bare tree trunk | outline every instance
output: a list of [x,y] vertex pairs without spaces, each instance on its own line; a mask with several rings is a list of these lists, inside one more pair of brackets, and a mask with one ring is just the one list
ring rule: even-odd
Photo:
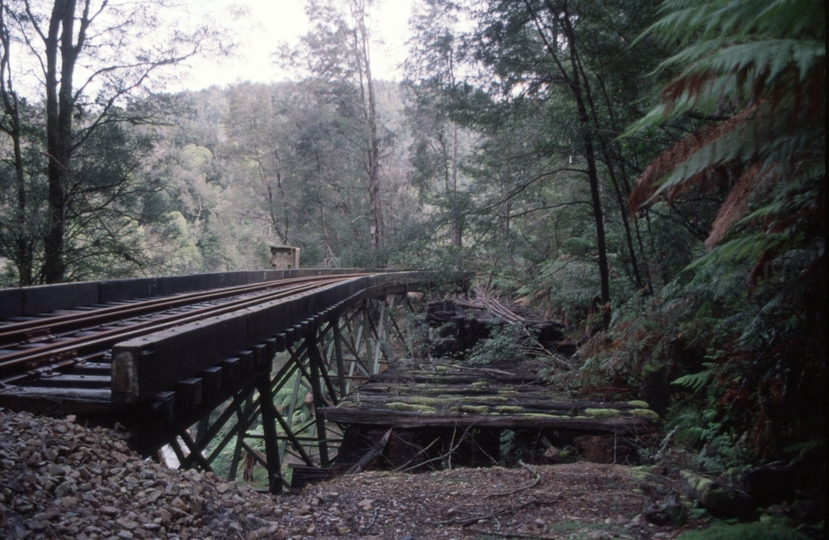
[[380,161],[380,148],[377,129],[376,102],[371,70],[370,43],[370,37],[368,29],[365,23],[367,0],[352,0],[351,7],[352,15],[356,24],[358,53],[361,66],[360,78],[364,86],[364,114],[368,135],[368,145],[366,151],[366,165],[369,182],[370,216],[370,244],[373,252],[383,244],[383,225],[380,192],[380,179],[379,175]]
[[17,96],[12,87],[10,60],[10,48],[11,40],[7,23],[6,1],[0,0],[0,39],[3,49],[0,59],[0,91],[2,98],[4,111],[8,119],[9,124],[3,123],[0,128],[10,136],[13,146],[13,161],[15,189],[17,193],[17,204],[15,216],[15,248],[14,263],[18,270],[18,281],[20,286],[32,285],[34,280],[33,269],[33,236],[27,232],[27,197],[23,164],[21,142],[22,137],[19,104]]
[[[46,78],[47,102],[47,134],[49,227],[45,238],[44,269],[44,278],[47,283],[56,283],[64,279],[66,269],[65,258],[65,245],[66,213],[72,146],[72,115],[74,107],[73,82],[75,63],[84,41],[88,14],[88,0],[85,5],[84,13],[76,45],[74,41],[74,32],[76,0],[55,0],[49,23],[48,35],[41,34],[46,46],[47,69]],[[61,63],[58,82],[58,54],[59,50]]]
[[457,127],[453,122],[452,127],[453,131],[452,150],[451,164],[452,178],[452,197],[453,212],[452,235],[452,245],[458,248],[462,248],[463,217],[458,206],[459,202],[457,196],[458,189],[457,182],[458,164],[457,151],[458,143]]
[[600,279],[601,304],[603,329],[608,329],[611,314],[610,309],[609,272],[606,247],[603,211],[600,196],[597,166],[591,126],[587,109],[582,94],[581,85],[579,81],[575,49],[576,49],[575,35],[569,17],[569,13],[565,13],[562,17],[566,31],[570,56],[570,61],[574,77],[569,86],[576,102],[580,126],[581,126],[584,149],[584,156],[587,163],[591,197],[596,233]]
[[591,203],[595,223],[600,281],[600,295],[603,329],[609,326],[611,314],[610,308],[609,273],[604,225],[604,218],[600,195],[598,174],[592,128],[582,92],[582,82],[579,76],[579,67],[576,55],[576,38],[566,2],[559,6],[553,5],[550,1],[545,2],[549,14],[563,28],[569,54],[569,61],[572,71],[572,77],[566,70],[557,52],[558,40],[550,41],[544,31],[544,25],[530,3],[525,0],[525,5],[533,18],[537,29],[551,58],[565,79],[576,103],[577,113],[582,138],[583,156],[587,165],[587,173],[591,194]]

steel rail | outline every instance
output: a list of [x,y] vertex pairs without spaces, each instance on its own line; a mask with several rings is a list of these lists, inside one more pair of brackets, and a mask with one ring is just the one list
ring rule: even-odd
[[[121,305],[103,308],[90,312],[64,315],[29,321],[13,323],[0,327],[0,345],[6,345],[21,341],[31,334],[45,331],[56,332],[81,329],[86,325],[95,325],[124,319],[128,317],[145,315],[177,307],[264,290],[287,285],[317,281],[324,276],[307,276],[299,278],[290,278],[249,285],[245,285],[188,293]],[[368,275],[364,273],[355,273],[351,274],[340,274],[335,277],[355,277]]]
[[92,335],[75,338],[71,340],[48,344],[36,349],[19,351],[0,357],[0,371],[24,364],[53,359],[60,360],[59,356],[63,354],[76,354],[81,351],[86,351],[93,347],[108,348],[118,342],[162,330],[253,306],[263,302],[274,300],[317,289],[325,285],[349,279],[354,276],[336,275],[338,276],[315,276],[316,282],[303,284],[296,284],[290,288],[224,303],[216,306],[209,306],[184,313],[169,315],[161,318],[134,324],[127,327],[109,330]]

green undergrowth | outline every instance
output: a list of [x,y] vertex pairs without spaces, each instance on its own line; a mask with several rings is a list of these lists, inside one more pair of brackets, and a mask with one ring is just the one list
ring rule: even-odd
[[722,521],[715,521],[709,528],[684,532],[676,540],[743,540],[747,539],[758,540],[808,540],[807,536],[786,526],[781,520],[770,520],[758,522],[730,524]]

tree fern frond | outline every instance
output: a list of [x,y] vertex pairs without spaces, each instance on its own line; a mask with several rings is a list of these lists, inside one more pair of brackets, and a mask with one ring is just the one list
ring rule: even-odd
[[764,233],[757,233],[750,235],[737,238],[723,244],[717,246],[708,253],[691,263],[687,268],[690,270],[697,269],[701,267],[715,264],[725,260],[734,260],[757,259],[764,250],[768,247],[769,239]]
[[819,38],[825,16],[825,8],[821,0],[710,0],[701,2],[685,1],[668,1],[663,3],[661,11],[665,15],[647,30],[646,34],[655,34],[667,44],[677,39],[682,47],[692,40],[707,40],[719,36],[725,36],[737,39],[743,39],[752,34],[764,37],[778,37],[784,35],[801,35],[805,33],[807,38]]
[[805,79],[808,72],[818,59],[826,54],[826,47],[824,42],[790,39],[768,39],[724,46],[720,41],[705,42],[688,48],[666,60],[660,67],[668,68],[693,62],[678,78],[682,78],[697,73],[734,73],[751,68],[756,70],[755,76],[762,76],[772,83],[779,74],[791,64],[798,67],[801,81]]
[[[624,137],[638,130],[651,128],[692,111],[728,117],[716,125],[708,125],[691,133],[656,156],[637,180],[629,201],[632,211],[663,196],[669,201],[715,184],[720,191],[724,172],[737,177],[718,212],[706,242],[709,251],[684,269],[685,291],[717,286],[723,274],[732,278],[741,271],[751,290],[762,276],[779,284],[798,280],[799,263],[824,268],[823,255],[808,262],[802,248],[814,239],[823,240],[824,205],[820,202],[825,183],[826,66],[825,9],[821,0],[703,0],[697,4],[682,0],[669,0],[663,4],[663,18],[649,28],[664,45],[680,44],[683,49],[661,64],[657,70],[684,68],[662,91],[660,103],[625,132]],[[797,287],[787,286],[788,293],[797,295]],[[731,240],[725,241],[732,230],[737,232]]]
[[709,369],[698,373],[682,376],[671,382],[671,384],[689,389],[696,392],[703,388],[707,383],[712,373],[712,369]]
[[805,37],[818,38],[825,18],[825,5],[821,0],[773,0],[753,18],[748,20],[745,26],[750,30],[766,36],[801,35],[805,33]]
[[670,147],[655,158],[639,178],[630,199],[631,208],[635,212],[641,205],[668,190],[698,175],[706,169],[738,155],[741,150],[740,137],[730,138],[725,136],[737,129],[749,119],[753,113],[754,107],[745,110],[719,125],[701,129]]
[[744,172],[729,192],[728,196],[721,206],[712,226],[708,237],[705,242],[706,247],[710,248],[717,244],[726,234],[733,223],[739,219],[747,210],[751,191],[761,172],[760,163],[756,163]]

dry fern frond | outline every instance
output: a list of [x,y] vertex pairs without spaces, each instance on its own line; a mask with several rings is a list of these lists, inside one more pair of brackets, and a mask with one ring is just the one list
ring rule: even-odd
[[[629,199],[631,212],[635,214],[658,190],[658,183],[667,174],[707,145],[718,140],[737,129],[751,118],[754,112],[763,102],[758,102],[754,106],[747,108],[723,123],[713,126],[707,126],[695,132],[664,151],[655,158],[636,181],[636,185]],[[685,184],[691,184],[705,179],[706,175],[700,174],[685,179]],[[711,163],[712,168],[720,163]]]
[[721,206],[710,231],[709,236],[704,243],[709,250],[723,238],[734,223],[745,214],[751,193],[761,170],[760,163],[755,163],[742,174],[730,191],[727,198]]

